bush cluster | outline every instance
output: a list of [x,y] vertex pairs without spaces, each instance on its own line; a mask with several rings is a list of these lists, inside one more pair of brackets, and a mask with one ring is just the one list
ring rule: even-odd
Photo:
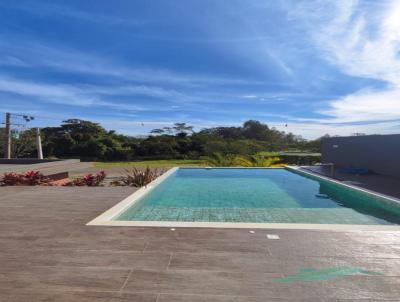
[[38,171],[29,171],[25,173],[13,173],[15,172],[8,173],[4,173],[3,177],[0,180],[0,185],[3,186],[15,186],[26,185],[30,186],[41,185],[50,185],[51,181],[50,179]]

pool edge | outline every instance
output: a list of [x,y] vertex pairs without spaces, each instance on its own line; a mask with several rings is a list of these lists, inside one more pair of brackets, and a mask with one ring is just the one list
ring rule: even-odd
[[[171,221],[128,221],[112,220],[140,200],[140,198],[152,190],[158,185],[179,169],[181,167],[173,167],[152,182],[147,186],[139,189],[121,201],[86,224],[88,226],[124,226],[147,227],[192,228],[215,228],[238,229],[283,229],[341,231],[400,231],[400,225],[362,225],[340,224],[312,224],[290,223],[252,223],[230,222],[193,222]],[[392,202],[399,204],[400,200],[372,191],[346,184],[336,180],[306,171],[301,170],[301,166],[286,166],[272,169],[286,169],[290,171],[302,173],[318,178],[322,179],[353,189],[385,199],[389,199]],[[206,169],[210,167],[197,167],[200,169]],[[259,169],[269,169],[271,168],[256,168]]]
[[295,230],[310,230],[333,231],[400,231],[400,226],[396,225],[361,225],[339,224],[311,224],[289,223],[254,223],[222,222],[191,222],[169,221],[122,221],[110,220],[96,223],[91,223],[86,225],[108,226],[131,227],[152,227],[175,228],[208,228],[231,229],[272,229]]
[[179,169],[179,167],[173,167],[157,178],[144,187],[142,187],[128,196],[124,199],[86,224],[87,225],[104,225],[105,222],[115,222],[111,219],[113,219],[120,214],[125,210],[134,204],[142,197],[152,190],[158,185],[165,180]]
[[360,192],[367,195],[371,195],[378,198],[382,199],[386,202],[393,204],[397,206],[400,206],[400,199],[381,193],[346,183],[343,182],[339,180],[331,178],[327,176],[318,174],[310,171],[306,171],[302,169],[304,167],[300,166],[287,166],[284,168],[290,171],[308,176],[312,178],[321,179],[347,188],[353,190]]

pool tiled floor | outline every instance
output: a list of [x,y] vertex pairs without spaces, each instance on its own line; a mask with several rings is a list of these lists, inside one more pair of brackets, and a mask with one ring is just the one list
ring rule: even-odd
[[[399,225],[400,209],[393,201],[357,190],[347,188],[321,178],[315,178],[287,169],[248,169],[244,168],[224,169],[181,168],[173,170],[162,182],[150,186],[146,194],[140,197],[131,196],[131,206],[126,207],[124,202],[123,210],[115,211],[113,218],[115,224],[124,225],[146,225],[157,226],[157,222],[200,222],[230,223],[234,222],[243,223],[284,223],[356,225]],[[109,225],[109,217],[96,219],[95,223],[99,225],[101,221]]]
[[282,208],[278,209],[268,208],[264,209],[230,208],[189,208],[183,207],[175,208],[171,207],[149,206],[144,207],[138,207],[138,209],[118,218],[118,220],[143,221],[185,221],[208,222],[243,222],[266,223],[308,223],[355,224],[376,224],[375,220],[362,214],[358,214],[350,209],[344,208],[326,208],[322,209],[304,208]]

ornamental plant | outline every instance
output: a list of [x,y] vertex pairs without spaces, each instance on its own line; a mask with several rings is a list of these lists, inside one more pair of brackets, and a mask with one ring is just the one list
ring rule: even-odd
[[18,173],[12,172],[8,173],[4,173],[3,177],[0,180],[0,185],[5,186],[13,186],[26,185],[30,186],[41,185],[50,185],[51,179],[44,175],[38,171],[29,171],[25,173]]
[[137,167],[130,169],[132,170],[125,170],[125,175],[121,177],[117,180],[112,183],[112,185],[121,186],[126,186],[141,187],[146,186],[151,182],[164,173],[164,171],[160,171],[156,169],[150,169],[148,165],[145,169],[135,168]]
[[92,173],[85,175],[86,176],[76,178],[71,181],[64,184],[64,186],[88,186],[92,187],[97,186],[101,186],[107,174],[103,171],[101,171],[93,175]]
[[4,174],[0,182],[2,186],[9,186],[22,185],[23,181],[23,175],[12,172],[8,173],[4,173]]
[[281,158],[277,156],[273,156],[273,153],[268,154],[261,152],[251,156],[246,156],[229,154],[225,155],[217,152],[212,154],[213,155],[206,157],[202,157],[208,165],[218,167],[270,167],[281,163]]

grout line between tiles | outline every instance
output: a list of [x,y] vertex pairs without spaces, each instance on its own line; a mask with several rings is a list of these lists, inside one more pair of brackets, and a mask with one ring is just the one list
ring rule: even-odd
[[145,244],[144,249],[143,247],[142,253],[145,253],[146,250],[149,245],[149,241],[146,241]]
[[170,265],[172,260],[173,254],[172,252],[170,255],[170,256],[168,264],[166,268],[166,270],[169,270]]
[[129,279],[133,272],[133,269],[131,269],[126,278],[126,279],[123,284],[119,290],[119,292],[122,292],[126,285]]

